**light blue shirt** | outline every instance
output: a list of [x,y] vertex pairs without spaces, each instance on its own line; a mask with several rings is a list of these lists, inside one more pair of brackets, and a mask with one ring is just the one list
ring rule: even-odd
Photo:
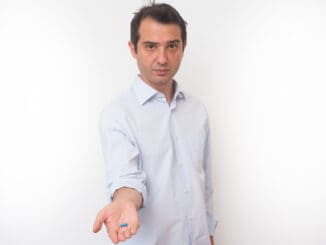
[[108,191],[109,189],[110,201],[115,191],[122,187],[129,187],[137,190],[143,195],[143,206],[138,211],[140,223],[140,228],[135,236],[123,243],[130,245],[210,245],[209,236],[214,234],[217,223],[213,215],[213,193],[211,171],[211,158],[209,125],[207,112],[204,106],[196,99],[180,90],[177,82],[174,97],[169,106],[163,94],[155,90],[137,77],[131,88],[116,99],[102,111],[100,119],[100,130],[102,146],[107,169]]

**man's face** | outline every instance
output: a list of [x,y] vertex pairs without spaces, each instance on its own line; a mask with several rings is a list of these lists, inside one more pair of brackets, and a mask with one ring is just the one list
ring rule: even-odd
[[162,24],[149,17],[142,20],[139,29],[139,35],[140,37],[137,46],[137,51],[131,42],[128,43],[133,56],[137,61],[137,62],[141,77],[145,82],[157,88],[171,84],[174,76],[178,70],[183,56],[183,51],[185,44],[182,43],[180,27],[176,24]]

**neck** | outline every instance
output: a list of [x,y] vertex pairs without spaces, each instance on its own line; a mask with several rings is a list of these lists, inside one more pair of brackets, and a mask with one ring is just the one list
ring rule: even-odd
[[173,81],[171,81],[168,86],[157,86],[155,89],[161,93],[164,94],[169,105],[172,101],[174,93],[174,88]]
[[162,84],[158,84],[148,81],[147,80],[142,78],[143,81],[150,86],[159,92],[165,95],[167,101],[169,105],[172,101],[174,94],[175,86],[173,80],[172,80],[169,82]]

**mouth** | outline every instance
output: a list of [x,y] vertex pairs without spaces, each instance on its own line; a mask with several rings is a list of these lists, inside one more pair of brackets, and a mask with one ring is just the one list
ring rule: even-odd
[[153,71],[156,75],[161,76],[163,76],[167,74],[169,70],[167,69],[153,69]]

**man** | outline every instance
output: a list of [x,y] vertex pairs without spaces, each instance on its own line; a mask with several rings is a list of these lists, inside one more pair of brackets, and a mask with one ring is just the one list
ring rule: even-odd
[[119,97],[103,110],[100,121],[101,138],[104,156],[107,166],[110,203],[99,212],[93,227],[94,232],[98,232],[104,222],[109,236],[114,244],[124,240],[127,245],[206,245],[213,244],[213,236],[216,226],[216,222],[213,216],[212,189],[210,153],[210,141],[208,117],[204,106],[191,96],[183,92],[173,78],[179,68],[186,45],[186,23],[176,10],[168,4],[153,4],[142,8],[135,15],[131,23],[131,39],[129,46],[132,56],[136,59],[140,73],[131,88]]

